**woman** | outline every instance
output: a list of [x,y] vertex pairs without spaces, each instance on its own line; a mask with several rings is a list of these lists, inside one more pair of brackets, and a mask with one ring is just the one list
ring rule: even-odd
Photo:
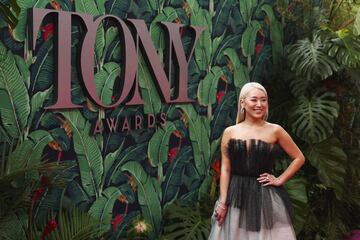
[[[222,158],[220,184],[220,197],[216,204],[212,220],[212,227],[209,239],[220,240],[288,240],[296,239],[291,218],[291,205],[286,192],[282,187],[300,168],[304,163],[304,156],[287,132],[279,125],[267,122],[268,110],[268,97],[265,88],[259,83],[251,82],[244,85],[240,93],[238,107],[237,124],[226,128],[223,134],[221,145]],[[281,149],[285,151],[293,161],[281,175],[276,177],[271,174],[273,163],[279,156]]]

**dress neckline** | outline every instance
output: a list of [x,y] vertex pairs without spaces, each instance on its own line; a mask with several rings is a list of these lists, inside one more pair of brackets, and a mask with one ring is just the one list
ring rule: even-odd
[[257,143],[261,142],[271,145],[276,145],[279,143],[275,142],[273,143],[265,140],[253,138],[245,139],[231,137],[230,140],[240,141],[245,142],[247,143],[248,141],[255,142],[255,144],[259,144]]

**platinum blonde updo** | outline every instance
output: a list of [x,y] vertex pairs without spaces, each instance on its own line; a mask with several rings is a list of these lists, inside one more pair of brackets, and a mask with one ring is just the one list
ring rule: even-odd
[[[259,83],[255,82],[251,82],[244,84],[244,85],[241,89],[238,101],[238,111],[236,120],[236,124],[237,124],[245,120],[245,117],[246,113],[245,109],[241,109],[241,100],[246,98],[250,91],[254,89],[258,89],[264,92],[266,96],[267,97],[268,97],[266,89]],[[266,121],[268,117],[268,107],[262,119]]]

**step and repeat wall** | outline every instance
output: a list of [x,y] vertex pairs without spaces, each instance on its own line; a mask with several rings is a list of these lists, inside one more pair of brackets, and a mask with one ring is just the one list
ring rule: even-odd
[[[44,163],[52,165],[48,170],[30,176],[39,182],[31,199],[30,210],[20,215],[25,219],[31,219],[34,229],[43,235],[50,219],[58,219],[62,210],[75,208],[100,222],[102,232],[107,232],[108,237],[118,239],[129,234],[142,234],[153,239],[162,235],[174,239],[193,227],[190,221],[201,222],[195,232],[206,234],[210,227],[210,218],[220,172],[220,142],[223,129],[235,123],[239,91],[243,84],[250,81],[264,82],[273,66],[277,65],[283,51],[281,26],[274,13],[271,1],[235,0],[208,1],[196,0],[171,0],[167,1],[147,0],[130,1],[126,0],[83,0],[33,1],[17,0],[18,24],[12,28],[2,22],[0,50],[0,79],[1,139],[11,143],[14,150],[10,169],[30,168]],[[207,202],[209,215],[203,216],[199,203]],[[51,226],[45,234],[51,234]],[[189,219],[188,223],[178,219]]]

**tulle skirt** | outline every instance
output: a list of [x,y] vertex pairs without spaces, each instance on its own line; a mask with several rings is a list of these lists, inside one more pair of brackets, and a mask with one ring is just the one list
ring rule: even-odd
[[292,222],[291,203],[288,198],[285,190],[281,187],[277,187],[269,186],[265,187],[258,183],[255,178],[247,178],[239,177],[232,178],[228,192],[228,211],[224,222],[220,227],[213,213],[212,220],[212,225],[211,232],[208,239],[213,240],[296,240],[296,236],[293,227]]

